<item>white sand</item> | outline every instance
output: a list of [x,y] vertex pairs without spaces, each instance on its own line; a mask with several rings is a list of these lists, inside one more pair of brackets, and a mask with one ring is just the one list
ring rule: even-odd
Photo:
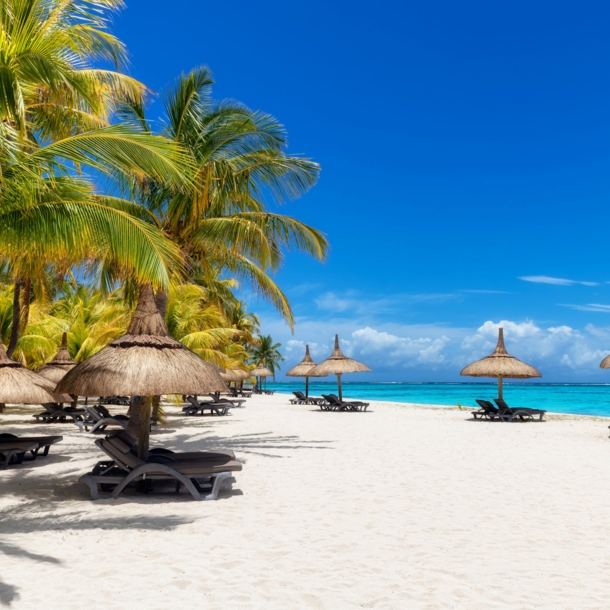
[[246,609],[357,608],[424,609],[610,608],[610,446],[608,422],[600,418],[556,417],[541,425],[474,422],[457,410],[374,403],[368,413],[316,412],[313,407],[289,405],[287,396],[249,398],[246,409],[235,409],[229,417],[179,417],[179,409],[170,409],[169,423],[154,432],[151,443],[179,450],[231,447],[245,464],[232,494],[214,502],[194,502],[189,496],[90,501],[87,488],[76,480],[102,456],[90,436],[80,434],[73,425],[33,426],[29,407],[0,416],[0,431],[28,434],[64,434],[64,442],[51,448],[51,456],[0,472],[0,605],[16,608]]

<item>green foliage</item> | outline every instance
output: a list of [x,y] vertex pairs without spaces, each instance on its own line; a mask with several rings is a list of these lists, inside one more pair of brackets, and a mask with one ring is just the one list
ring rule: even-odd
[[273,342],[271,335],[267,335],[265,336],[259,336],[257,343],[250,351],[252,364],[261,364],[269,369],[275,375],[276,371],[281,369],[280,364],[279,363],[285,359],[279,351],[281,344]]

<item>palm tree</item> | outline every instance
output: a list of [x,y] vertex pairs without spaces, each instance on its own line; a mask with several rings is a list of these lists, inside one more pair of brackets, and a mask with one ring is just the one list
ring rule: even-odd
[[[279,203],[300,196],[318,181],[319,166],[310,160],[285,153],[286,136],[283,126],[269,115],[251,110],[236,102],[215,103],[211,97],[212,75],[208,68],[202,66],[180,77],[165,98],[167,124],[163,133],[188,153],[195,170],[193,187],[187,190],[167,189],[153,182],[136,184],[141,199],[155,215],[159,224],[181,249],[189,265],[192,282],[223,273],[248,283],[254,291],[273,303],[292,327],[293,317],[288,300],[269,275],[282,265],[285,250],[293,248],[323,260],[329,246],[321,232],[291,217],[269,212],[262,201],[265,194]],[[145,133],[152,131],[139,105],[132,105],[129,110],[133,121],[137,121]],[[159,295],[158,304],[163,309],[164,295]]]
[[166,287],[173,269],[181,265],[180,253],[144,215],[144,210],[131,202],[97,193],[92,179],[74,173],[88,166],[97,175],[105,175],[117,189],[124,181],[150,178],[179,190],[191,182],[189,160],[171,141],[139,132],[128,125],[111,125],[109,121],[118,104],[142,102],[146,87],[120,72],[93,68],[95,60],[113,61],[118,68],[125,58],[125,47],[106,30],[111,12],[121,7],[121,0],[0,0],[0,46],[3,68],[0,72],[0,168],[3,186],[0,196],[0,253],[8,263],[15,284],[9,353],[15,349],[20,332],[27,324],[32,285],[53,267],[60,275],[76,264],[101,260],[113,267],[116,277],[128,272],[138,279]]
[[274,343],[270,334],[265,336],[259,336],[257,343],[250,351],[252,364],[259,364],[268,368],[275,376],[276,370],[280,370],[280,362],[285,359],[279,351],[281,344],[279,343]]

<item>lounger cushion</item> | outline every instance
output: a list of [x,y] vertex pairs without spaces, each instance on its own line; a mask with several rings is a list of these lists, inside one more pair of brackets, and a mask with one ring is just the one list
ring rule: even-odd
[[131,447],[122,440],[116,436],[108,437],[108,441],[115,447],[124,454],[131,451]]
[[193,461],[179,461],[170,464],[170,467],[182,474],[191,476],[202,475],[211,475],[219,472],[234,471],[242,471],[242,466],[240,462],[233,460],[222,463],[207,462],[199,460],[195,460]]

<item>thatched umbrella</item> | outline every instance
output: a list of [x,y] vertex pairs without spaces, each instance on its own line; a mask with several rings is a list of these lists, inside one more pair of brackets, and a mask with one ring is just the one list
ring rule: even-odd
[[335,346],[331,356],[311,370],[309,375],[316,376],[323,374],[336,374],[338,382],[338,390],[339,400],[342,401],[342,391],[341,378],[342,374],[358,372],[370,372],[371,370],[368,366],[362,363],[344,356],[340,349],[338,335],[335,335]]
[[3,346],[0,341],[0,413],[4,410],[5,404],[40,404],[58,402],[69,402],[73,399],[69,396],[55,394],[55,384],[20,364],[8,358]]
[[311,358],[308,345],[306,345],[306,351],[304,359],[286,373],[286,376],[305,377],[306,379],[306,398],[308,395],[309,377],[324,377],[328,375],[327,373],[315,374],[311,373],[312,369],[317,366]]
[[237,388],[237,383],[242,381],[250,375],[246,372],[239,369],[229,369],[220,373],[220,377],[229,384],[234,381],[235,385],[235,388]]
[[223,372],[220,372],[220,376],[224,381],[229,383],[232,382],[237,382],[242,380],[243,378],[236,369],[230,369]]
[[541,373],[532,366],[527,364],[508,354],[505,347],[503,335],[503,328],[499,328],[499,334],[497,346],[492,354],[467,366],[461,371],[460,375],[464,376],[485,377],[494,377],[498,379],[498,398],[503,398],[503,378],[514,378],[521,379],[538,377],[542,377]]
[[64,332],[62,338],[62,342],[59,350],[53,360],[36,370],[36,373],[57,384],[65,375],[70,370],[78,364],[71,358],[67,348],[67,333]]
[[[259,377],[259,386],[263,384],[260,379],[262,377],[274,376],[274,373],[264,366],[262,364],[260,361],[256,368],[250,371],[250,376]],[[266,378],[265,381],[266,383]]]
[[203,394],[226,391],[227,387],[215,367],[207,363],[181,343],[170,336],[164,321],[157,309],[151,286],[145,284],[140,290],[139,301],[126,334],[110,343],[104,348],[72,369],[59,383],[57,391],[73,393],[82,396],[128,395],[142,397],[139,434],[139,457],[147,458],[152,397],[167,394]]
[[610,355],[603,359],[599,366],[603,369],[607,369],[610,368]]

